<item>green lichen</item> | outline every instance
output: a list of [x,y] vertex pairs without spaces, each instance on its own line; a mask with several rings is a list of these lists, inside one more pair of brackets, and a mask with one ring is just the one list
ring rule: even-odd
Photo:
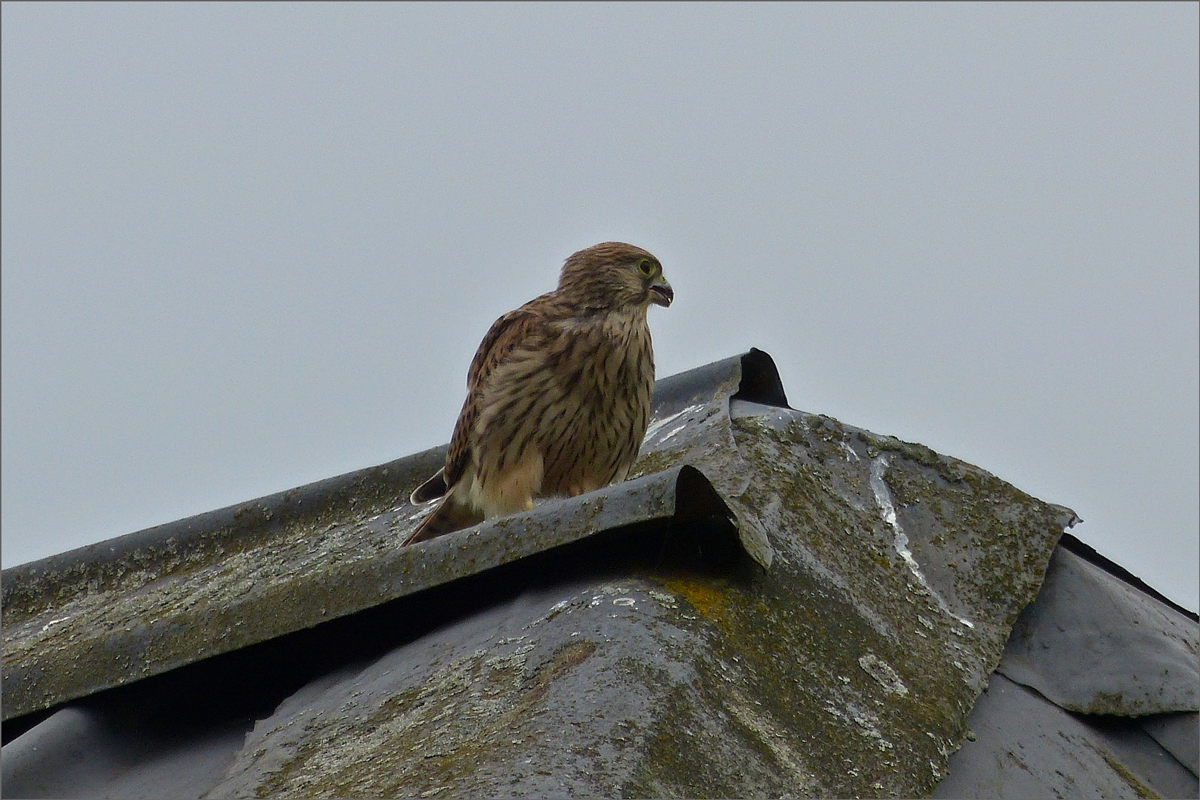
[[[932,791],[966,732],[965,719],[1004,645],[1010,623],[1035,594],[1057,537],[1052,510],[983,471],[940,456],[925,448],[845,427],[832,418],[803,416],[779,430],[749,417],[731,422],[737,452],[714,455],[745,467],[746,489],[726,498],[768,530],[777,558],[769,569],[742,570],[733,565],[673,567],[662,551],[628,581],[663,599],[658,610],[624,628],[657,642],[660,668],[631,656],[598,671],[595,660],[620,646],[580,625],[558,604],[536,623],[539,636],[573,637],[530,656],[524,644],[421,665],[414,685],[373,702],[329,703],[327,713],[296,717],[302,732],[256,731],[264,739],[278,733],[274,746],[239,759],[264,759],[254,791],[260,796],[456,796],[503,793],[508,788],[489,781],[499,772],[515,781],[570,774],[591,793],[631,796],[922,796]],[[645,716],[613,726],[612,741],[576,736],[562,761],[536,760],[534,747],[554,748],[541,722],[574,670],[593,669],[581,693],[606,680],[645,699]],[[323,557],[341,568],[369,567],[355,548],[394,545],[387,531],[372,537],[366,501],[343,527],[297,528],[274,539],[281,564],[305,563],[294,554],[328,541],[345,541]],[[343,601],[339,593],[370,590],[371,581],[297,582],[252,586],[264,607],[280,618]],[[871,486],[870,460],[887,456],[883,477],[927,586],[900,552],[896,531],[882,516]],[[454,561],[419,563],[436,584],[487,557],[478,546],[454,554]],[[698,547],[700,524],[674,519],[662,539]],[[651,450],[634,467],[639,474],[675,467],[679,456]],[[228,576],[260,575],[271,565],[245,564],[249,551],[222,561]],[[612,711],[601,705],[561,722],[591,732]],[[632,765],[615,780],[604,762],[614,751]],[[581,510],[571,524],[592,525],[602,506]],[[238,605],[230,604],[220,622],[236,633]],[[689,451],[703,469],[704,447]],[[212,591],[199,581],[189,591]]]
[[1132,716],[1129,699],[1119,693],[1113,692],[1098,691],[1092,696],[1091,701],[1085,709],[1081,709],[1084,713],[1094,715],[1105,715]]
[[[734,419],[734,433],[743,458],[764,479],[752,480],[742,503],[769,518],[778,531],[772,541],[783,560],[756,588],[767,609],[758,606],[735,641],[755,666],[751,674],[769,676],[756,697],[777,698],[790,680],[827,692],[821,707],[868,708],[878,739],[859,722],[855,724],[883,749],[875,758],[862,758],[863,742],[845,742],[846,752],[859,753],[854,769],[825,790],[836,795],[859,796],[894,792],[913,797],[929,792],[944,772],[947,757],[965,737],[965,716],[999,658],[1010,625],[1035,595],[1058,534],[1050,508],[979,469],[942,457],[927,448],[847,429],[827,418],[805,417],[780,429],[751,418]],[[869,485],[868,466],[846,448],[873,458],[888,454],[884,476],[902,525],[911,524],[908,543],[922,569],[938,572],[942,597],[921,585],[901,555]],[[779,650],[809,654],[808,675],[780,670],[764,650],[752,647],[755,625],[774,633]],[[882,698],[884,690],[855,659],[868,651],[893,669],[911,692]],[[821,762],[837,764],[839,739],[856,726],[843,724],[822,732]],[[804,719],[790,718],[797,706],[793,697],[789,706],[771,709],[792,728],[805,731],[805,721],[822,716],[809,707]],[[845,583],[846,599],[826,581],[811,582],[812,570],[830,570]],[[893,763],[934,765],[897,783]],[[821,596],[809,603],[793,594],[807,579]],[[968,630],[952,615],[948,605],[977,624]],[[843,686],[840,697],[826,688]],[[817,615],[803,613],[806,608],[821,609]]]
[[631,469],[627,479],[631,479],[667,470],[679,465],[681,457],[680,452],[657,449],[653,449],[641,454]]
[[448,790],[455,795],[467,794],[480,765],[513,759],[527,737],[525,729],[554,682],[592,656],[598,646],[590,640],[572,641],[556,649],[551,658],[530,674],[521,653],[500,656],[476,655],[436,669],[422,685],[399,693],[380,703],[370,715],[360,718],[313,719],[310,731],[290,758],[259,783],[255,790],[258,797],[432,796]]
[[1102,752],[1101,755],[1110,768],[1120,776],[1120,778],[1128,784],[1140,798],[1161,798],[1161,795],[1155,792],[1144,784],[1130,771],[1122,764],[1106,752]]
[[[560,603],[538,623],[539,637],[567,640],[537,666],[512,652],[481,653],[429,666],[413,686],[361,709],[303,721],[309,728],[257,786],[262,795],[348,795],[459,796],[506,791],[494,776],[513,781],[513,793],[570,792],[630,796],[927,796],[945,773],[949,756],[967,734],[965,720],[1005,643],[1004,624],[1032,597],[1054,540],[1038,503],[979,470],[956,476],[919,447],[910,456],[890,440],[871,443],[834,420],[806,417],[779,429],[744,418],[731,427],[749,482],[741,496],[727,498],[769,530],[777,558],[769,569],[746,569],[673,556],[668,541],[693,553],[701,540],[699,522],[673,521],[656,556],[621,578],[621,587],[585,589],[580,602],[604,620],[613,613],[609,597],[640,590],[656,610],[622,630],[656,641],[655,657],[614,657],[623,645],[598,634]],[[900,553],[872,492],[869,459],[888,456],[883,475],[916,558],[946,598],[921,585]],[[595,681],[638,699],[646,715],[609,721],[613,709],[594,698],[571,715],[554,715],[565,696],[598,691]],[[565,739],[570,749],[553,757],[538,749],[556,745],[542,720],[556,720],[576,731]],[[587,662],[593,671],[584,685],[562,680]],[[670,466],[652,453],[640,466],[655,472]],[[993,572],[1025,572],[996,586]],[[977,627],[967,629],[954,615],[971,616]]]

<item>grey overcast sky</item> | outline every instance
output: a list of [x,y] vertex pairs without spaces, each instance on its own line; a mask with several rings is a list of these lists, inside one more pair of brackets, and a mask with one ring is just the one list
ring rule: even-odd
[[1074,533],[1186,607],[1198,608],[1200,55],[1198,4],[862,5],[2,4],[2,553],[5,567],[402,456],[447,441],[463,397],[467,364],[495,317],[552,287],[564,257],[599,240],[627,240],[658,254],[677,293],[675,306],[650,312],[661,377],[759,346],[776,358],[792,406],[928,446],[979,465],[1039,498],[1073,507],[1086,521]]

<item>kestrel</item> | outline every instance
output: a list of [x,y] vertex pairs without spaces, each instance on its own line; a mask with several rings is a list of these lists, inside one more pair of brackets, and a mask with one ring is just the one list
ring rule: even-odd
[[500,317],[490,328],[472,360],[467,377],[467,397],[457,420],[443,468],[411,494],[414,505],[442,497],[439,504],[404,542],[405,546],[470,526],[487,519],[532,508],[534,498],[579,495],[624,479],[636,458],[648,424],[655,371],[647,313],[650,304],[670,306],[674,295],[657,258],[640,247],[609,241],[580,251],[565,260],[557,288]]

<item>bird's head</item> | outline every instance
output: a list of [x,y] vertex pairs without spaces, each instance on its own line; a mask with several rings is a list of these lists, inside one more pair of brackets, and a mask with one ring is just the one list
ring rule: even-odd
[[658,259],[647,251],[632,245],[616,242],[605,242],[577,252],[567,259],[561,271],[558,292],[585,308],[608,309],[626,306],[646,307],[650,304],[669,306],[673,300],[673,290],[663,275],[662,267]]

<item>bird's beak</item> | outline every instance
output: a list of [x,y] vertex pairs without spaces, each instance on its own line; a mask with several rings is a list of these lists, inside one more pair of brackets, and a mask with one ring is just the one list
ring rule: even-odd
[[650,286],[651,302],[661,306],[668,307],[672,304],[674,296],[673,289],[665,279],[661,277]]

